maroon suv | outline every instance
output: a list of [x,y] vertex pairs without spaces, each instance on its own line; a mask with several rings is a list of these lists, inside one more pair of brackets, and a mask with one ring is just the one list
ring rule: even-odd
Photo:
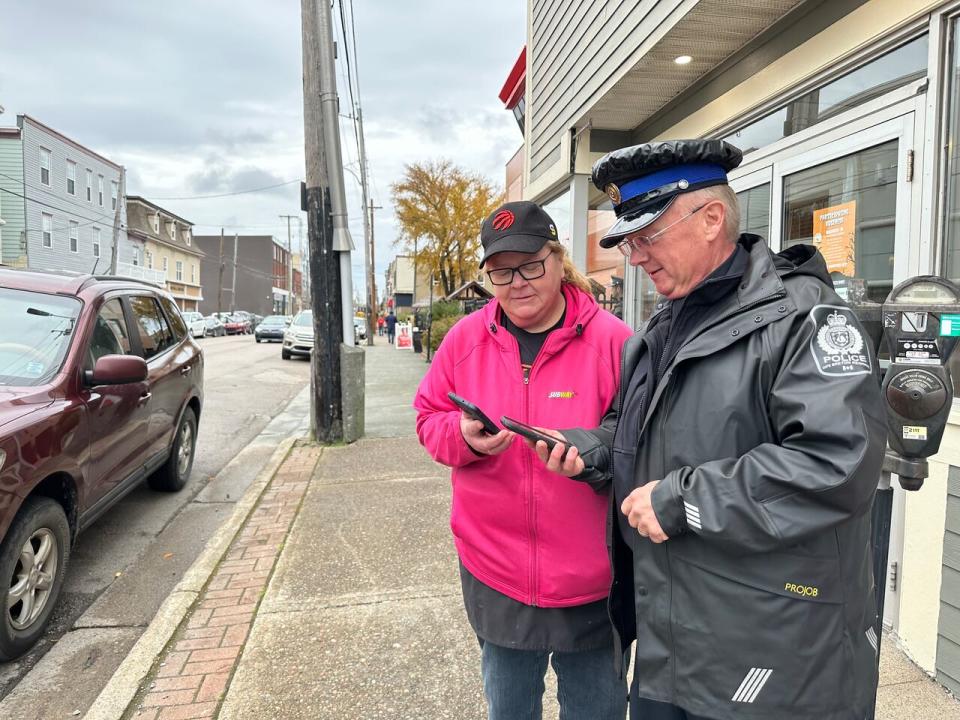
[[156,490],[177,491],[185,485],[191,471],[202,401],[203,357],[171,297],[158,288],[132,280],[0,269],[0,660],[9,660],[25,652],[42,634],[61,590],[71,546],[79,532],[145,479]]

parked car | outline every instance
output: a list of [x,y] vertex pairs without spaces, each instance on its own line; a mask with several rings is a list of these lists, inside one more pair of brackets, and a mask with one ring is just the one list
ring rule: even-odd
[[214,337],[225,336],[226,332],[224,325],[216,314],[213,314],[203,319],[205,323],[206,334]]
[[203,396],[203,356],[171,296],[154,286],[132,280],[0,269],[0,558],[0,662],[22,655],[42,636],[62,588],[70,552],[78,534],[145,479],[154,490],[178,491],[187,483],[192,467]]
[[191,336],[195,338],[202,338],[206,336],[207,330],[205,320],[201,313],[194,311],[187,311],[181,313],[189,328]]
[[259,343],[263,340],[272,341],[274,340],[282,342],[287,325],[288,320],[285,316],[277,315],[272,315],[264,318],[256,327],[254,332],[256,342]]
[[239,314],[235,314],[230,316],[224,323],[224,327],[228,335],[245,334],[249,334],[251,330],[250,322],[248,318]]
[[294,355],[309,356],[314,346],[314,334],[312,310],[304,310],[296,315],[284,334],[281,355],[282,359],[288,360]]

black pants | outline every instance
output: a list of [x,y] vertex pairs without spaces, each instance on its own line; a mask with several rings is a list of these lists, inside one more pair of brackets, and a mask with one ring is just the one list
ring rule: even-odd
[[636,682],[631,685],[629,706],[630,712],[630,720],[709,720],[708,718],[690,713],[674,705],[638,697]]

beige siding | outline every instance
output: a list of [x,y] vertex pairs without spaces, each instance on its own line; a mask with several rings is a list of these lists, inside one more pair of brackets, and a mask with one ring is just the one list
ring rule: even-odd
[[560,158],[564,133],[580,119],[602,91],[604,85],[622,75],[628,68],[627,60],[643,43],[683,2],[676,0],[592,0],[574,3],[563,0],[541,0],[532,4],[530,51],[530,75],[527,113],[530,119],[530,177],[536,179]]

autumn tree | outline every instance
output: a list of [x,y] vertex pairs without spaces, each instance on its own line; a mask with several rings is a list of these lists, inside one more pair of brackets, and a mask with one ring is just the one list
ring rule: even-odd
[[480,250],[480,228],[483,221],[501,202],[501,194],[484,177],[464,171],[446,160],[406,165],[403,179],[391,186],[393,202],[401,233],[395,244],[402,245],[409,256],[414,257],[419,271],[434,273],[446,296],[468,281],[477,278]]

